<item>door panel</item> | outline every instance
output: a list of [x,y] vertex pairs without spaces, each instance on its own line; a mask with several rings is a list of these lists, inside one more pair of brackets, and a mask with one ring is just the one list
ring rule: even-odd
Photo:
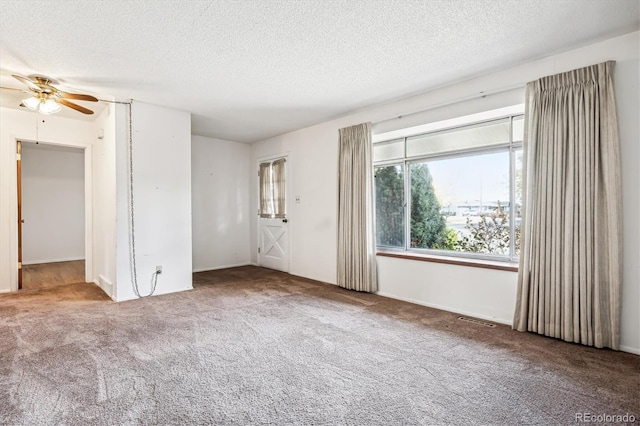
[[260,218],[261,226],[260,263],[262,267],[288,272],[288,228],[287,219],[273,218]]
[[259,204],[260,209],[258,221],[259,243],[259,250],[258,261],[261,266],[285,272],[289,272],[289,241],[287,211],[287,188],[289,188],[289,167],[287,163],[287,156],[271,160],[263,161],[258,164],[259,188]]

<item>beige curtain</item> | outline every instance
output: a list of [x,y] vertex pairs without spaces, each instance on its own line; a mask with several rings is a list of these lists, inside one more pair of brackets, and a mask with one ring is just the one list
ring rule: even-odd
[[274,217],[279,218],[284,218],[286,213],[285,208],[285,196],[286,192],[285,181],[285,166],[286,160],[282,158],[277,160],[273,161],[272,166],[273,188],[273,207]]
[[338,223],[338,285],[351,290],[374,292],[378,290],[377,281],[375,251],[375,230],[373,204],[373,179],[372,156],[371,124],[367,123],[340,129],[339,156]]
[[272,189],[271,180],[272,182],[271,173],[271,165],[271,162],[261,163],[259,167],[260,189],[260,217],[272,217],[273,211]]
[[520,331],[529,331],[569,341],[597,347],[619,348],[619,330],[621,275],[621,194],[619,145],[613,83],[612,78],[614,61],[543,78],[527,84],[525,119],[524,158],[524,181],[525,193],[521,251],[514,328]]

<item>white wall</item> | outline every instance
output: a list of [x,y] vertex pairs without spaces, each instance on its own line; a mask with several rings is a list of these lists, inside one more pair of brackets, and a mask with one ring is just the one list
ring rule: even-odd
[[[87,279],[100,285],[108,295],[117,300],[135,299],[131,282],[128,241],[128,202],[127,107],[123,105],[111,105],[93,121],[76,120],[54,116],[42,116],[29,111],[0,108],[0,292],[17,291],[17,252],[16,139],[35,140],[67,146],[85,148],[85,208],[86,231],[85,235]],[[188,113],[135,102],[133,112],[136,212],[136,229],[138,272],[141,293],[147,295],[151,277],[156,265],[163,265],[163,274],[159,277],[156,295],[191,288],[191,194],[190,117]],[[103,129],[104,139],[98,139],[97,129]]]
[[96,130],[102,129],[103,139],[96,139],[93,145],[93,219],[94,223],[93,242],[93,282],[97,283],[110,297],[115,298],[114,284],[116,279],[116,152],[115,121],[116,117],[115,106],[111,104],[96,118],[95,125]]
[[[53,116],[42,116],[30,111],[0,108],[0,292],[17,291],[17,193],[16,170],[16,140],[40,141],[66,146],[85,148],[85,194],[89,195],[85,200],[92,200],[91,174],[92,166],[92,144],[96,140],[95,123]],[[85,249],[91,252],[92,232],[92,205],[89,201],[85,206],[85,222],[87,226],[85,237]],[[86,269],[89,274],[88,279],[91,280],[93,255],[86,256]],[[101,224],[97,223],[95,228],[100,228]]]
[[[168,108],[137,102],[133,102],[133,144],[135,235],[137,266],[137,277],[140,293],[146,296],[149,292],[155,267],[160,264],[163,269],[158,279],[155,295],[192,289],[191,196],[191,126],[189,113]],[[119,104],[116,108],[115,124],[116,128],[116,167],[117,279],[115,297],[118,301],[136,298],[133,287],[130,261],[129,236],[129,204],[128,197],[129,179],[128,164],[127,107]]]
[[[623,350],[640,353],[640,271],[637,265],[640,258],[640,231],[638,216],[640,199],[639,150],[640,127],[637,120],[640,115],[639,96],[639,32],[626,35],[472,79],[393,103],[373,107],[355,114],[258,142],[252,146],[252,162],[261,157],[286,152],[291,152],[293,194],[301,196],[301,204],[290,204],[291,260],[291,273],[331,283],[336,283],[336,253],[337,163],[338,132],[340,128],[368,121],[385,123],[378,126],[387,130],[402,127],[403,123],[389,122],[389,118],[440,108],[420,115],[426,120],[431,115],[444,120],[442,111],[447,110],[452,116],[470,114],[466,104],[442,106],[474,96],[522,87],[528,82],[544,76],[610,60],[616,60],[615,79],[622,153],[623,221],[624,242],[621,346]],[[399,259],[378,258],[380,292],[390,296],[510,324],[515,306],[517,273]],[[257,177],[251,179],[251,212],[257,209]],[[491,96],[471,101],[478,107],[485,103],[488,109],[497,107]],[[256,218],[251,215],[251,247],[257,247]],[[257,255],[252,250],[252,261],[257,262]]]
[[192,136],[191,144],[192,226],[193,272],[250,264],[250,239],[249,183],[252,170],[250,166],[250,145],[229,141],[198,136]]
[[22,143],[22,215],[24,222],[22,227],[23,235],[23,264],[43,263],[85,259],[84,241],[85,235],[85,216],[84,150],[77,148],[69,148],[46,144]]
[[[333,122],[275,137],[252,145],[252,164],[255,168],[251,176],[251,212],[258,212],[258,190],[257,161],[261,158],[284,154],[288,155],[287,165],[291,191],[287,199],[288,230],[290,234],[289,254],[290,252],[289,273],[335,284],[337,271],[336,267],[337,249],[336,245],[337,191],[337,128]],[[257,215],[251,215],[251,248],[258,248]],[[257,263],[257,250],[251,250],[252,262]],[[300,198],[300,203],[294,203],[295,196]]]
[[515,281],[517,274],[507,271],[469,267],[458,267],[441,263],[434,263],[379,256],[377,259],[380,288],[379,294],[440,309],[447,310],[510,325],[515,305],[516,291]]

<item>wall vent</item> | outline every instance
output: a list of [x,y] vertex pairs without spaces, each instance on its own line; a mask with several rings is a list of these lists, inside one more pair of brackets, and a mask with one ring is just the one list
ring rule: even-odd
[[495,324],[481,320],[473,318],[463,317],[465,316],[459,316],[458,319],[464,321],[488,327],[495,327]]

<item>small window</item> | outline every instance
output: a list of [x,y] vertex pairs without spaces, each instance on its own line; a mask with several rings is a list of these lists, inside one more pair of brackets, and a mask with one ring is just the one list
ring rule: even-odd
[[376,143],[373,148],[373,160],[374,162],[398,159],[402,159],[405,155],[404,152],[405,144],[404,139],[399,139],[380,143]]
[[286,198],[285,169],[286,159],[282,158],[268,162],[264,162],[259,165],[260,197],[260,217],[265,218],[282,218],[286,217]]
[[476,149],[495,145],[508,144],[510,139],[509,131],[510,127],[510,123],[509,119],[506,119],[462,127],[456,129],[437,132],[407,138],[407,156],[412,157],[424,155],[431,155],[441,153],[447,153],[469,149]]
[[375,184],[376,212],[376,241],[378,246],[395,247],[405,247],[405,241],[404,186],[404,164],[399,164],[385,165],[374,168]]
[[522,142],[524,138],[524,119],[523,115],[518,117],[514,117],[513,120],[513,141],[522,143]]

